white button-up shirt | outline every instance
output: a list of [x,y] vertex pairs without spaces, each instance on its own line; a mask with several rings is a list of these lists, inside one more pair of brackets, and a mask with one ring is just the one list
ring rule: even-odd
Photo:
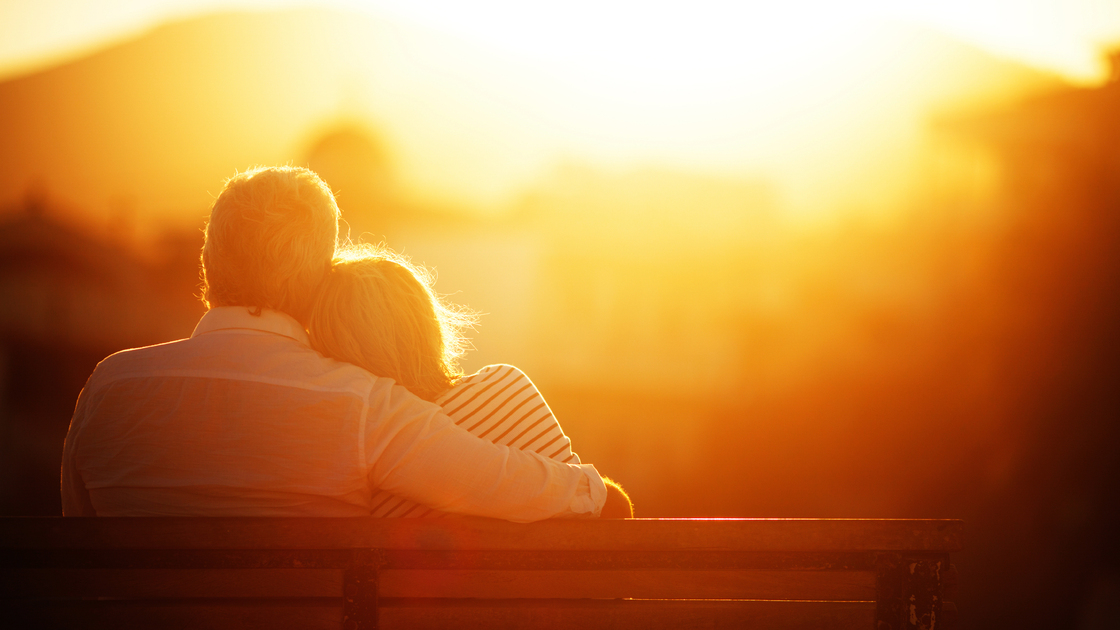
[[189,339],[116,353],[99,363],[79,397],[65,444],[62,471],[63,514],[79,516],[369,516],[372,498],[380,489],[442,511],[527,522],[558,516],[598,516],[607,495],[602,479],[591,465],[570,465],[477,438],[451,421],[437,405],[419,399],[390,379],[377,377],[356,366],[324,357],[310,348],[302,325],[283,313],[264,309],[258,317],[242,307],[219,307],[206,313]]

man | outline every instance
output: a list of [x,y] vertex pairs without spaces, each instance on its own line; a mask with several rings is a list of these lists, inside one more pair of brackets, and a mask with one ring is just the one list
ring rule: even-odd
[[473,437],[443,414],[439,407],[357,367],[322,357],[309,348],[305,327],[317,288],[329,270],[337,242],[338,207],[327,185],[306,168],[259,168],[231,178],[213,204],[202,256],[205,302],[209,308],[189,339],[117,353],[100,362],[81,393],[65,443],[62,471],[62,509],[67,516],[367,516],[374,491],[383,490],[443,511],[527,522],[559,516],[629,516],[629,505],[618,490],[609,490],[592,465],[567,465]]

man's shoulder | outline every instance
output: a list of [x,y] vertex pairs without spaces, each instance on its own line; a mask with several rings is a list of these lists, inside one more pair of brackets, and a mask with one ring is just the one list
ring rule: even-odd
[[224,339],[217,336],[208,335],[116,352],[100,362],[85,387],[91,393],[108,385],[127,380],[150,384],[168,378],[209,378],[232,382],[251,382],[305,390],[332,391],[375,400],[410,398],[410,394],[391,379],[379,377],[358,366],[326,357],[297,341],[273,335],[234,335]]
[[113,353],[106,357],[102,362],[111,361],[119,361],[166,353],[173,353],[186,344],[190,342],[190,338],[182,338],[174,340],[150,345],[124,349]]
[[155,360],[170,358],[180,353],[189,339],[180,339],[176,340],[147,346],[124,349],[109,355],[98,363],[91,378],[100,376],[101,377],[124,371],[132,371]]
[[124,378],[151,378],[192,376],[236,380],[285,381],[294,384],[307,382],[313,388],[317,382],[346,380],[352,387],[375,378],[361,368],[324,357],[310,348],[296,341],[274,335],[253,334],[224,336],[207,335],[119,351],[103,359],[90,377],[90,384],[110,382]]
[[145,373],[155,358],[174,355],[186,339],[172,341],[148,346],[126,349],[116,352],[101,360],[96,366],[87,380],[83,388],[80,400],[89,398],[97,392],[102,391],[109,385],[124,378]]

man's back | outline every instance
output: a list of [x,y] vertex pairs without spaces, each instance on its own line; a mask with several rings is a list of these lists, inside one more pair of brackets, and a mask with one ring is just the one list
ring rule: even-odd
[[75,415],[74,435],[66,447],[75,450],[73,463],[83,479],[97,514],[123,516],[168,515],[290,515],[355,516],[369,514],[362,436],[371,389],[391,390],[393,382],[375,378],[358,368],[321,357],[294,337],[303,332],[270,312],[258,323],[273,330],[236,328],[205,331],[189,339],[117,353],[102,362],[91,377]]
[[[592,469],[585,476],[543,466],[526,455],[484,450],[497,447],[473,438],[468,443],[436,405],[424,402],[387,379],[378,378],[357,367],[322,357],[308,347],[304,330],[295,320],[271,310],[254,317],[245,307],[223,307],[207,313],[190,339],[117,353],[99,364],[80,397],[66,444],[63,467],[63,508],[66,515],[149,516],[159,515],[368,516],[373,490],[381,487],[440,509],[524,520],[595,512],[595,490],[587,491]],[[526,484],[536,485],[529,494],[541,494],[534,505],[504,504],[504,496],[525,497]],[[455,468],[457,458],[480,462],[478,466]]]

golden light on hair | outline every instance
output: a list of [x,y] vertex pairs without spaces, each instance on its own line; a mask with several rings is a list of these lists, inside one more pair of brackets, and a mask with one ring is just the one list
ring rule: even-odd
[[474,324],[476,317],[471,311],[444,300],[433,291],[434,278],[430,271],[383,246],[359,245],[340,250],[312,311],[309,327],[312,346],[324,355],[360,366],[378,376],[391,378],[422,398],[432,401],[463,375],[457,362],[469,345],[463,332]]

